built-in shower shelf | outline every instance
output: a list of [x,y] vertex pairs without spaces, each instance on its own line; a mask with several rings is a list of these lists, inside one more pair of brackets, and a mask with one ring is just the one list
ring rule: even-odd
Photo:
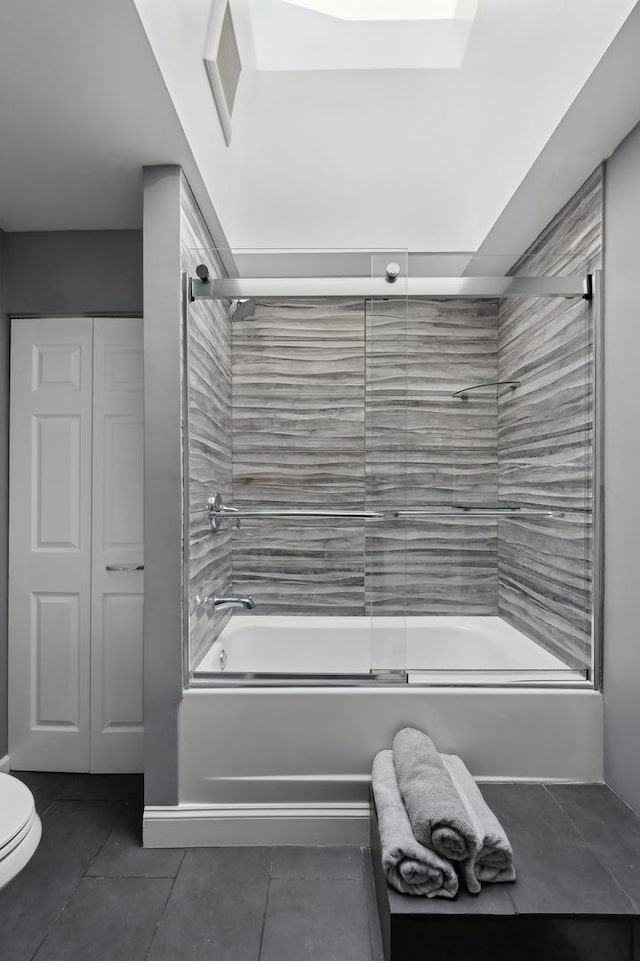
[[489,382],[465,387],[455,392],[450,396],[455,397],[459,397],[465,400],[470,392],[488,388],[493,388],[508,387],[513,390],[520,386],[521,382],[513,380],[505,380],[503,381]]

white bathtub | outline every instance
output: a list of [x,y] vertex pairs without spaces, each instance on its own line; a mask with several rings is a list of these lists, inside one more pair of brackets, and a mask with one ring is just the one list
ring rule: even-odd
[[502,619],[494,616],[429,616],[400,618],[261,616],[233,617],[198,666],[193,678],[202,682],[234,678],[303,676],[309,678],[365,677],[395,671],[406,671],[405,682],[425,684],[542,682],[580,683],[584,678]]
[[[575,683],[561,663],[496,617],[431,617],[407,619],[406,673],[385,679],[369,674],[372,666],[383,671],[405,648],[404,620],[383,619],[372,622],[359,618],[247,617],[233,618],[194,674],[194,687],[184,693],[179,709],[179,805],[144,809],[144,844],[151,847],[263,844],[366,844],[368,835],[368,794],[371,765],[376,752],[391,745],[395,731],[408,724],[429,732],[441,751],[460,754],[475,776],[483,779],[597,781],[602,780],[602,694]],[[220,656],[226,654],[226,669],[220,670]]]

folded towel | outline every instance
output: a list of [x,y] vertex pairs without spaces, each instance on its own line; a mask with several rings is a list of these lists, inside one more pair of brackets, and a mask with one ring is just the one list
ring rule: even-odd
[[514,881],[516,876],[513,861],[513,852],[505,831],[494,813],[486,803],[474,779],[460,758],[454,755],[440,755],[475,824],[481,843],[475,857],[466,861],[463,870],[465,881],[469,887],[469,875],[471,871],[478,882],[505,882]]
[[458,879],[452,866],[435,852],[418,843],[415,838],[397,784],[392,751],[388,750],[379,753],[374,759],[372,771],[372,787],[375,800],[382,851],[383,870],[390,885],[403,894],[420,895],[430,898],[436,897],[453,898],[458,891]]
[[[405,728],[396,734],[393,744],[393,757],[400,793],[403,799],[416,840],[424,846],[431,848],[444,857],[456,861],[474,860],[480,848],[480,838],[473,822],[449,774],[432,741],[426,734],[411,728]],[[481,889],[478,883],[476,892]]]

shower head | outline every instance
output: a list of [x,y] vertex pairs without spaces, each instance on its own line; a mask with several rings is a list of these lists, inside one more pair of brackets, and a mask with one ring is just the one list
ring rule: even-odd
[[[232,300],[229,309],[229,315],[231,319],[239,320],[243,320],[251,310],[252,301],[246,297]],[[246,305],[250,305],[248,309]]]

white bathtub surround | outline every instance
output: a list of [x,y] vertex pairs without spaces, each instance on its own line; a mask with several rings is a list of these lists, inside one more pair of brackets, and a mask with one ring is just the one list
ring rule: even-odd
[[570,671],[565,664],[498,616],[361,617],[351,616],[340,617],[253,616],[233,618],[199,664],[194,678],[205,680],[204,675],[217,675],[220,680],[230,674],[275,675],[369,675],[371,671],[406,670],[409,683],[430,684],[462,683],[495,685],[515,682],[579,682],[585,679],[579,672]]
[[5,755],[4,757],[0,757],[0,773],[10,773],[10,759],[9,755]]
[[407,724],[429,732],[443,752],[459,754],[478,780],[559,780],[590,782],[602,781],[602,698],[598,692],[579,689],[428,687],[396,685],[348,687],[235,687],[186,691],[179,709],[180,804],[170,808],[146,808],[144,820],[144,837],[146,846],[362,843],[368,828],[368,790],[372,759],[381,748],[390,745],[396,731]]

